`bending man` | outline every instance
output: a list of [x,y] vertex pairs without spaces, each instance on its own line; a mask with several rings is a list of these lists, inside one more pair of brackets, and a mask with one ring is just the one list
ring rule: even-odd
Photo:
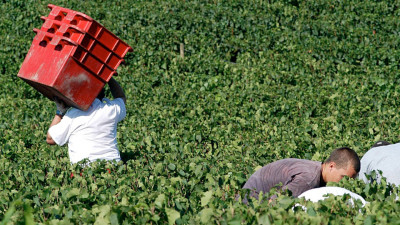
[[[243,188],[252,190],[250,196],[257,198],[260,192],[267,193],[274,187],[283,190],[287,189],[291,191],[293,196],[296,197],[308,190],[313,188],[325,186],[327,182],[338,182],[345,176],[355,178],[360,170],[360,161],[358,156],[354,150],[345,147],[343,148],[339,148],[333,151],[328,159],[323,163],[315,161],[300,159],[296,159],[292,158],[279,160],[275,162],[268,164],[255,172],[248,180],[245,184]],[[245,204],[248,199],[244,199]]]

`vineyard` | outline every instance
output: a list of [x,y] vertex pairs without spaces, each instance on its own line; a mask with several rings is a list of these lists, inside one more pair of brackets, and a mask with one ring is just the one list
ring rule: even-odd
[[[347,204],[345,197],[332,196],[324,202],[312,203],[290,197],[290,193],[278,193],[277,199],[270,203],[253,200],[246,205],[236,200],[236,196],[247,194],[241,187],[256,169],[275,160],[292,157],[322,161],[337,147],[347,146],[353,148],[361,157],[378,139],[395,143],[400,141],[400,1],[334,1],[328,0],[306,1],[293,0],[269,1],[205,1],[129,1],[64,1],[2,0],[0,4],[0,126],[0,224],[231,224],[391,224],[400,222],[400,203],[392,193],[397,193],[399,188],[382,183],[365,184],[359,180],[345,179],[334,185],[346,188],[362,196],[368,203],[364,208],[358,203],[353,207]],[[87,14],[132,46],[134,51],[125,56],[126,63],[119,67],[116,79],[124,89],[127,97],[127,116],[118,126],[118,144],[123,161],[118,163],[96,162],[87,167],[82,166],[86,162],[70,165],[67,147],[51,146],[46,143],[46,133],[56,109],[55,104],[16,76],[35,35],[32,30],[42,25],[40,17],[49,13],[49,3]],[[296,202],[306,205],[307,211],[295,206]]]

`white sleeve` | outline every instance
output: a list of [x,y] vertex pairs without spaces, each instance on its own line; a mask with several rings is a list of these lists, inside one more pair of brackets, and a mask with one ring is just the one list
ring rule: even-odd
[[68,142],[70,135],[71,122],[72,122],[71,118],[67,116],[64,116],[61,121],[57,124],[50,127],[48,131],[50,135],[57,145],[62,146]]
[[125,118],[126,114],[126,107],[124,102],[122,98],[117,98],[109,102],[115,106],[117,114],[117,121],[119,122],[123,120]]

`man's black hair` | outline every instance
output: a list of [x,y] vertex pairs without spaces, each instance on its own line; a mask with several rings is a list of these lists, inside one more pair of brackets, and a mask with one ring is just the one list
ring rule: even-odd
[[353,149],[346,147],[341,147],[343,148],[339,148],[335,149],[324,163],[335,162],[336,166],[339,168],[347,168],[348,165],[351,165],[357,173],[360,171],[360,160],[357,154]]

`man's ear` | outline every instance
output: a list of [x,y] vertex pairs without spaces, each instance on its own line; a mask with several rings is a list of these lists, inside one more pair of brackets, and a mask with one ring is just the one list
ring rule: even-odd
[[336,163],[334,162],[329,162],[328,166],[330,170],[331,169],[336,168]]

